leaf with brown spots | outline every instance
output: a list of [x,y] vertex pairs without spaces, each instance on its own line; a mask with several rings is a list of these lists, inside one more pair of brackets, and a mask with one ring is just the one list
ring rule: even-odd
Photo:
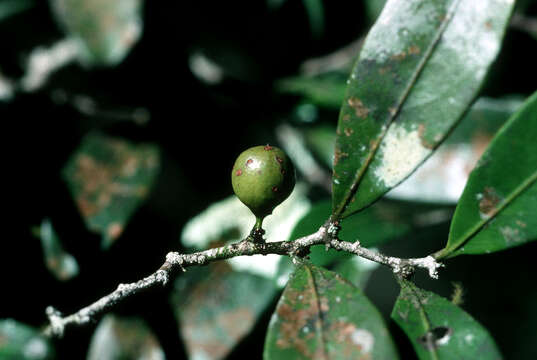
[[15,320],[9,319],[0,319],[0,359],[33,360],[48,360],[56,358],[53,344],[42,334],[40,330]]
[[122,359],[157,359],[164,360],[165,356],[164,352],[156,336],[142,319],[135,317],[120,317],[115,315],[107,314],[99,323],[92,337],[88,352],[87,360],[99,360],[111,358]]
[[480,254],[503,250],[515,246],[537,239],[537,167],[537,152],[535,146],[537,123],[537,91],[523,105],[498,132],[472,172],[454,214],[447,245],[437,256],[442,257],[450,257],[462,254]]
[[115,0],[50,0],[52,10],[56,21],[61,25],[65,32],[76,39],[80,49],[81,60],[87,65],[115,65],[121,62],[141,36],[143,23],[142,18],[143,0],[135,0],[121,1]]
[[148,144],[133,144],[124,140],[107,136],[97,133],[90,133],[82,141],[79,147],[70,158],[63,170],[63,176],[88,229],[103,235],[103,247],[108,247],[119,237],[131,216],[147,197],[159,170],[159,152],[156,146]]
[[176,279],[170,299],[185,346],[190,359],[220,360],[226,358],[236,345],[250,333],[259,318],[269,303],[274,300],[276,293],[276,288],[273,280],[268,278],[242,271],[234,271],[226,262],[218,262],[205,267],[192,268]]
[[[473,101],[485,78],[487,72],[497,54],[515,2],[492,0],[485,7],[475,0],[406,1],[388,0],[382,12],[367,36],[350,76],[338,123],[333,170],[339,176],[333,177],[332,216],[334,220],[346,217],[363,209],[403,181],[432,154],[464,114]],[[488,21],[493,25],[488,29],[481,25]],[[342,158],[339,154],[349,154]]]
[[335,273],[310,264],[301,264],[295,271],[288,283],[280,299],[270,322],[265,344],[264,360],[283,359],[306,359],[319,360],[352,359],[397,359],[398,355],[380,314],[359,289]]

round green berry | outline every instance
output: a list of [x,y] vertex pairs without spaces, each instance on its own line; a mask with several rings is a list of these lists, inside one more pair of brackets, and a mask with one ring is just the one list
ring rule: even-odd
[[272,213],[273,209],[287,198],[291,193],[295,184],[295,170],[292,163],[284,151],[276,147],[267,145],[265,146],[257,146],[247,149],[238,156],[233,167],[231,176],[233,189],[238,198],[248,207],[260,222],[263,218]]

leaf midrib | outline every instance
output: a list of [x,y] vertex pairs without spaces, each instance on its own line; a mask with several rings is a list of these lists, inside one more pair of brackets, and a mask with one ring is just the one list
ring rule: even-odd
[[[416,301],[418,305],[418,310],[422,324],[426,334],[431,330],[432,326],[430,321],[421,301],[420,296],[416,292],[413,284],[405,281],[402,284],[405,288],[409,290],[409,291]],[[439,360],[439,357],[435,347],[426,349],[430,353],[433,360]]]
[[399,114],[401,109],[418,79],[419,76],[425,67],[431,56],[434,50],[440,41],[444,32],[453,18],[456,10],[461,0],[456,0],[452,5],[438,30],[437,34],[427,49],[423,57],[416,68],[411,77],[408,85],[404,90],[395,107],[395,111],[389,117],[385,129],[381,131],[380,135],[372,147],[364,163],[357,173],[347,194],[345,195],[341,204],[338,208],[333,211],[332,219],[337,220],[343,218],[342,214],[343,214],[352,198],[356,193],[365,173],[373,159],[381,143],[394,120]]
[[[513,190],[504,200],[492,215],[478,222],[466,232],[462,235],[461,240],[451,242],[449,238],[446,248],[440,252],[438,258],[450,257],[454,252],[462,247],[488,223],[492,220],[504,209],[508,206],[519,196],[525,191],[530,188],[533,183],[537,180],[537,169],[533,174]],[[450,242],[455,244],[453,246],[449,246]]]
[[319,321],[317,326],[316,322],[316,332],[318,335],[318,340],[320,341],[322,348],[322,355],[324,360],[330,360],[326,351],[326,340],[324,334],[324,330],[322,314],[320,301],[317,287],[315,283],[315,279],[312,270],[308,265],[304,265],[308,273],[308,282],[312,290],[314,299],[317,307]]

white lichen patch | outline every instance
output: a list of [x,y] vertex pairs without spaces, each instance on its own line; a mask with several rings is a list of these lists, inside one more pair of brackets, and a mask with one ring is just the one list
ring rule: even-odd
[[438,268],[442,267],[443,265],[442,264],[437,262],[432,256],[428,256],[423,258],[417,259],[414,260],[414,264],[423,268],[427,269],[431,278],[437,279],[438,277]]
[[505,226],[500,228],[500,232],[508,244],[512,243],[516,243],[522,241],[523,239],[522,233],[519,229],[507,226]]
[[426,156],[432,151],[423,146],[417,128],[409,131],[402,126],[393,124],[388,130],[381,144],[379,151],[380,164],[374,169],[374,174],[378,180],[382,182],[387,187],[393,187],[408,175],[417,165],[421,163]]
[[465,335],[464,339],[466,343],[470,345],[471,344],[472,344],[474,337],[474,335],[470,333],[466,335]]
[[364,329],[356,329],[351,335],[351,339],[353,343],[361,347],[362,353],[365,354],[370,353],[373,348],[374,344],[374,336],[368,331]]

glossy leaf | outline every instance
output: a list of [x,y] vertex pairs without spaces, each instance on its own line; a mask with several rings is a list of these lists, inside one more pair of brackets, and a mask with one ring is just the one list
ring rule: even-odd
[[59,280],[64,281],[69,280],[78,275],[79,271],[78,263],[74,257],[64,250],[58,237],[51,223],[50,219],[44,219],[39,228],[35,229],[35,235],[41,240],[46,268]]
[[180,331],[190,359],[202,359],[211,360],[224,359],[242,339],[250,333],[262,313],[274,298],[277,290],[272,279],[242,271],[233,271],[229,264],[224,262],[218,262],[202,268],[190,269],[176,279],[170,300],[178,322]]
[[81,50],[82,61],[89,65],[115,65],[121,62],[140,38],[142,31],[142,10],[143,0],[49,0],[57,22],[63,27],[67,34],[77,40]]
[[0,322],[0,359],[4,359],[9,360],[13,359],[22,360],[42,360],[54,358],[54,350],[49,342],[37,329],[11,319],[2,319]]
[[391,316],[409,338],[420,360],[460,360],[469,359],[498,360],[502,358],[496,345],[486,329],[464,311],[449,301],[435,294],[416,287],[413,283],[406,281],[401,281],[401,291],[394,306]]
[[390,191],[386,196],[390,198],[414,201],[420,201],[455,204],[463,192],[470,173],[483,153],[486,147],[498,130],[523,103],[523,99],[513,96],[502,98],[480,98],[471,108],[447,139],[438,148],[431,157],[401,184]]
[[439,145],[468,107],[478,91],[490,65],[496,57],[514,2],[497,0],[484,3],[471,0],[417,1],[404,1],[392,0],[387,2],[380,16],[367,37],[351,76],[339,118],[334,160],[333,189],[333,218],[342,218],[363,209],[410,175],[432,152]]
[[122,139],[110,137],[99,133],[90,133],[82,141],[79,147],[71,157],[63,170],[63,174],[72,195],[88,229],[103,234],[103,247],[108,247],[120,236],[129,219],[135,211],[147,197],[159,170],[159,151],[154,145],[146,144],[134,144]]
[[440,253],[440,257],[453,256],[460,254],[479,254],[502,250],[537,239],[537,219],[535,215],[537,208],[537,152],[534,145],[537,132],[537,92],[526,101],[526,103],[499,131],[472,172],[454,215],[446,248]]
[[333,272],[308,264],[303,264],[297,268],[285,289],[270,322],[265,344],[264,360],[281,359],[355,359],[361,358],[384,359],[397,359],[398,355],[380,314],[359,289]]
[[114,315],[106,315],[99,323],[92,337],[88,352],[87,360],[141,359],[165,360],[165,355],[155,335],[142,319],[136,318],[119,317]]

